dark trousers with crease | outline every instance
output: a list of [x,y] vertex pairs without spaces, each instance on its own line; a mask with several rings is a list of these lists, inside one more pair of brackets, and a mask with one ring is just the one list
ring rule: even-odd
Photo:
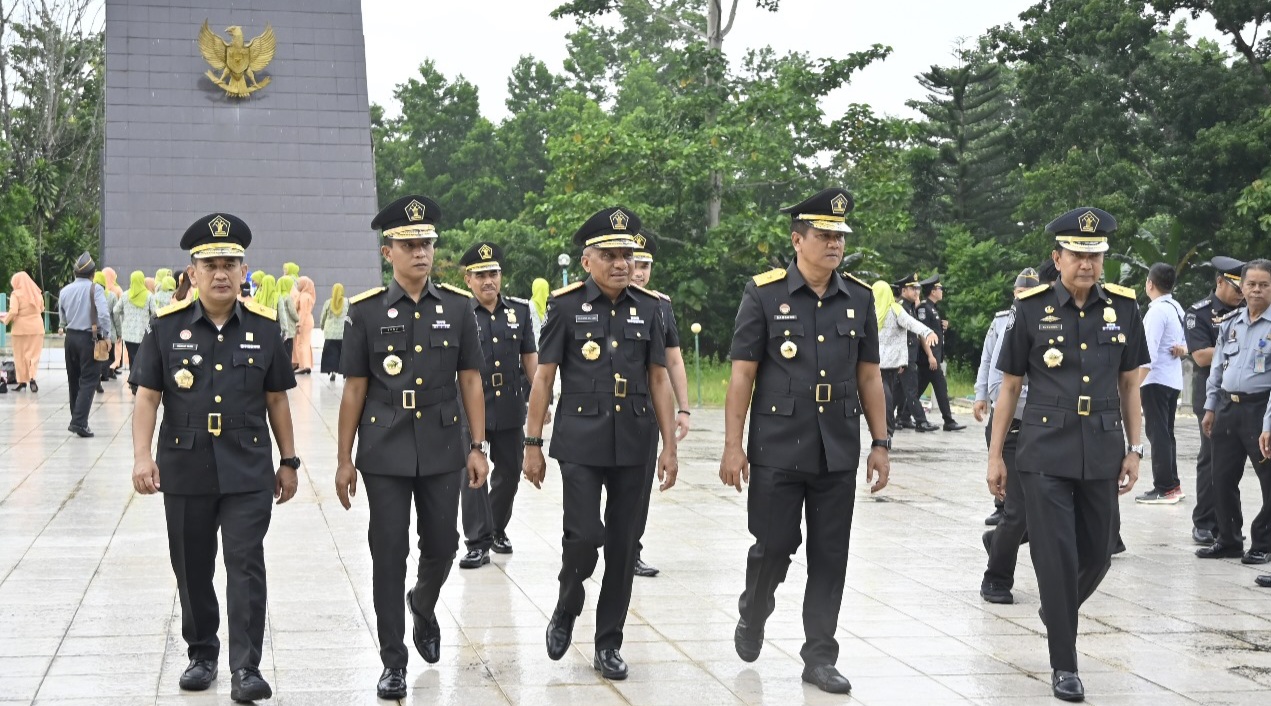
[[900,387],[900,368],[885,368],[881,370],[885,399],[886,424],[889,433],[893,433],[896,428],[896,417],[895,408],[897,396],[897,392]]
[[1141,386],[1140,390],[1144,423],[1144,431],[1151,446],[1151,463],[1154,489],[1164,493],[1179,487],[1180,483],[1178,475],[1174,429],[1177,402],[1180,391],[1164,385],[1154,383]]
[[[1014,577],[1020,545],[1027,541],[1027,511],[1016,456],[1020,426],[1020,420],[1012,420],[1003,445],[1003,457],[1007,470],[1006,498],[1002,505],[1003,511],[1002,519],[992,533],[988,551],[988,561],[982,582],[1003,585],[1008,588],[1013,587]],[[991,412],[988,427],[992,426],[993,420]]]
[[[927,417],[919,399],[920,394],[918,365],[910,363],[899,376],[903,393],[900,404],[897,404],[899,421],[912,421],[916,424],[922,424],[927,423]],[[922,365],[926,365],[925,360]]]
[[264,490],[248,493],[213,495],[189,495],[163,494],[171,564],[176,578],[182,611],[182,635],[188,646],[187,653],[190,660],[218,660],[220,645],[218,637],[220,614],[214,583],[218,529],[224,550],[230,671],[259,667],[266,619],[267,593],[263,541],[269,527],[273,503],[273,491]]
[[1031,554],[1036,574],[1046,625],[1051,667],[1056,670],[1078,671],[1076,645],[1079,607],[1093,594],[1110,568],[1112,549],[1117,540],[1119,517],[1117,479],[1087,480],[1065,478],[1024,471],[1019,474],[1024,494]]
[[71,424],[82,427],[88,427],[88,420],[95,391],[100,382],[101,363],[93,359],[94,344],[91,332],[67,329],[64,345],[64,350],[71,416]]
[[[584,583],[594,572],[602,546],[605,554],[605,569],[597,604],[595,650],[616,649],[622,646],[626,614],[630,603],[638,527],[641,515],[646,513],[651,481],[645,465],[634,466],[600,467],[561,462],[563,501],[562,567],[559,576],[560,588],[557,608],[575,616],[581,613],[585,597]],[[608,495],[601,520],[601,489]]]
[[745,589],[739,599],[739,613],[753,631],[760,631],[775,608],[775,590],[785,579],[792,557],[801,543],[800,524],[804,519],[807,524],[807,579],[803,608],[805,642],[799,654],[808,666],[834,665],[839,655],[839,646],[835,638],[844,587],[855,495],[856,472],[808,474],[786,471],[768,467],[752,467],[748,498],[748,527],[755,540],[748,552]]
[[659,452],[660,430],[655,426],[651,429],[649,445],[650,453],[645,472],[650,479],[650,483],[646,488],[646,498],[641,502],[642,510],[637,522],[636,533],[636,542],[634,559],[640,559],[643,550],[642,539],[646,529],[652,494],[652,486],[656,475]]
[[407,574],[411,501],[415,504],[419,557],[414,596],[414,609],[426,617],[433,614],[443,585],[452,567],[458,546],[457,520],[460,486],[466,476],[455,472],[409,477],[380,475],[362,472],[370,513],[368,537],[373,563],[373,595],[381,660],[385,668],[405,668],[409,659],[404,641],[405,628],[404,587]]
[[952,415],[948,393],[946,376],[942,368],[938,366],[935,370],[931,370],[924,360],[918,367],[917,376],[918,380],[917,385],[918,392],[915,396],[915,403],[917,403],[917,397],[930,386],[932,390],[932,395],[941,412],[943,419],[947,424],[955,421]]
[[489,550],[495,537],[505,537],[519,484],[523,460],[523,431],[520,427],[503,430],[486,430],[486,439],[490,445],[490,473],[485,484],[475,489],[468,487],[466,469],[462,469],[461,494],[462,513],[465,543],[468,550]]
[[1238,404],[1226,399],[1220,399],[1212,429],[1213,453],[1213,481],[1216,502],[1217,538],[1219,543],[1229,546],[1242,546],[1243,517],[1240,498],[1239,485],[1244,473],[1246,461],[1253,465],[1261,487],[1262,507],[1250,526],[1250,551],[1271,552],[1271,461],[1264,459],[1258,445],[1266,403]]
[[[1196,489],[1194,509],[1192,515],[1193,527],[1200,529],[1206,529],[1217,535],[1216,502],[1213,480],[1213,442],[1203,431],[1201,426],[1200,443],[1196,464]],[[1193,409],[1199,428],[1204,417],[1205,387],[1202,381],[1207,379],[1210,368],[1206,367],[1193,370]]]

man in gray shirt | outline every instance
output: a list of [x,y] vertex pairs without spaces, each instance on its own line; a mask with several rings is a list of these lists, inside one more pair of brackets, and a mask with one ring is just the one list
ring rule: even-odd
[[95,436],[88,426],[88,417],[94,394],[100,380],[101,364],[93,358],[94,326],[98,338],[110,337],[111,329],[110,311],[107,305],[103,288],[94,284],[92,279],[96,270],[95,262],[87,251],[77,259],[74,268],[75,280],[61,290],[59,297],[60,324],[66,335],[64,350],[72,417],[67,430],[81,437]]

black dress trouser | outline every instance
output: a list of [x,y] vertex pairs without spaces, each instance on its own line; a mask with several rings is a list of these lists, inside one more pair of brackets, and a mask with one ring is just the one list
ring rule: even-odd
[[1174,430],[1177,402],[1180,391],[1164,385],[1154,383],[1145,385],[1140,388],[1145,434],[1151,446],[1150,450],[1154,489],[1163,494],[1180,486],[1177,464]]
[[486,439],[490,445],[491,470],[486,483],[475,489],[468,487],[466,469],[461,469],[461,486],[462,518],[467,550],[489,550],[495,537],[505,537],[519,485],[524,453],[521,427],[503,430],[486,430]]
[[220,614],[214,583],[218,529],[224,549],[230,669],[258,668],[261,661],[267,602],[267,591],[263,541],[269,527],[273,503],[272,489],[255,492],[217,495],[179,495],[165,492],[164,501],[171,564],[176,578],[182,611],[182,635],[188,646],[188,659],[217,661],[220,643],[217,636]]
[[[636,466],[598,467],[560,461],[563,493],[562,567],[558,577],[560,584],[557,608],[575,617],[582,612],[585,596],[584,583],[594,572],[602,546],[605,554],[605,569],[597,604],[595,650],[621,648],[623,640],[623,630],[631,596],[637,535],[641,516],[646,515],[651,481],[645,464]],[[607,494],[603,518],[600,513],[602,488]]]
[[1258,443],[1267,402],[1240,405],[1224,398],[1219,402],[1212,429],[1213,453],[1213,481],[1215,500],[1218,542],[1227,546],[1241,546],[1243,522],[1239,488],[1247,460],[1255,470],[1261,487],[1262,507],[1250,526],[1251,551],[1271,552],[1271,461],[1263,459]]
[[900,368],[885,368],[881,369],[885,399],[886,425],[890,435],[896,428],[896,417],[895,408],[898,388],[900,387]]
[[[1196,463],[1196,493],[1192,521],[1195,528],[1208,530],[1217,535],[1217,526],[1215,506],[1216,501],[1213,480],[1213,442],[1203,431],[1202,427],[1199,450]],[[1209,367],[1195,369],[1193,376],[1193,409],[1199,427],[1204,418],[1205,386],[1203,381],[1208,379]]]
[[930,386],[932,390],[932,395],[941,412],[943,419],[946,423],[956,422],[952,415],[948,393],[946,376],[942,368],[938,366],[935,370],[931,370],[925,362],[918,367],[917,376],[917,393],[914,397],[915,403],[921,408],[916,399]]
[[[899,421],[912,421],[916,424],[924,424],[928,421],[924,410],[919,399],[920,394],[918,365],[911,362],[899,376],[903,392],[903,396],[898,407]],[[927,365],[924,361],[921,365]]]
[[839,655],[839,646],[834,637],[842,602],[855,497],[856,472],[809,474],[752,466],[748,498],[748,527],[756,542],[748,550],[745,589],[739,599],[739,613],[753,631],[760,631],[775,608],[775,590],[785,579],[792,557],[801,543],[800,522],[806,520],[808,531],[806,554],[808,575],[803,607],[805,641],[800,653],[807,666],[834,665]]
[[[1020,420],[1012,420],[1003,444],[1003,457],[1007,470],[1006,498],[1002,505],[1003,516],[992,534],[989,546],[987,567],[983,579],[984,583],[993,583],[1012,588],[1020,544],[1027,542],[1027,508],[1016,457],[1020,427]],[[992,427],[992,414],[988,426]]]
[[411,502],[414,498],[418,538],[419,560],[414,597],[414,610],[426,616],[433,615],[440,592],[453,564],[459,541],[457,526],[460,484],[467,476],[454,472],[409,477],[381,475],[362,472],[370,513],[368,537],[373,563],[373,593],[381,660],[385,668],[407,668],[408,652],[404,642],[405,629],[404,588],[407,572]]
[[92,333],[87,331],[67,329],[64,345],[64,349],[71,415],[71,425],[87,428],[89,415],[95,391],[100,382],[101,364],[93,358],[94,343]]

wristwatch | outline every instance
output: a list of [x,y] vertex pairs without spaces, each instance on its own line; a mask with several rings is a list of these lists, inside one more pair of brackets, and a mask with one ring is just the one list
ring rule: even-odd
[[1137,454],[1141,460],[1144,456],[1144,451],[1145,447],[1142,443],[1135,445],[1129,445],[1127,453],[1132,452]]
[[544,444],[544,440],[540,437],[536,437],[526,436],[523,440],[523,446],[533,446],[542,447]]
[[484,455],[488,457],[489,453],[489,441],[483,441],[481,442],[473,442],[470,446],[471,451],[480,451]]
[[881,448],[889,450],[892,448],[892,442],[890,438],[884,439],[874,439],[871,443],[871,448]]
[[300,457],[296,456],[297,457],[285,458],[280,459],[280,465],[289,467],[298,471],[301,465],[301,461]]

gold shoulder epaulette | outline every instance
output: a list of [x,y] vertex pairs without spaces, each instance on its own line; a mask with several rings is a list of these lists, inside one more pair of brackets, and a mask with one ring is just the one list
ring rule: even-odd
[[349,298],[349,304],[355,304],[386,291],[387,287],[380,286],[368,290]]
[[473,297],[472,293],[466,289],[462,289],[447,283],[437,283],[437,287],[456,294],[469,298]]
[[272,309],[261,304],[251,299],[247,299],[242,302],[245,308],[258,315],[269,319],[275,321],[277,320],[277,313],[276,309]]
[[763,286],[786,279],[787,271],[782,268],[777,268],[754,276],[752,279],[757,286]]
[[868,289],[872,289],[871,285],[853,275],[853,274],[845,272],[843,273],[844,277],[853,281]]
[[193,298],[182,301],[174,302],[159,309],[156,314],[157,317],[161,317],[180,311],[189,306],[194,302]]
[[1137,296],[1133,288],[1125,287],[1118,284],[1106,283],[1103,288],[1112,293],[1132,300],[1136,300]]
[[578,280],[570,284],[552,291],[550,295],[554,297],[571,292],[585,285],[584,280]]
[[629,288],[635,289],[655,299],[662,299],[670,301],[670,298],[666,295],[656,291],[648,289],[639,285],[631,284]]
[[1042,293],[1052,288],[1051,285],[1039,285],[1028,290],[1020,294],[1017,298],[1022,300]]

